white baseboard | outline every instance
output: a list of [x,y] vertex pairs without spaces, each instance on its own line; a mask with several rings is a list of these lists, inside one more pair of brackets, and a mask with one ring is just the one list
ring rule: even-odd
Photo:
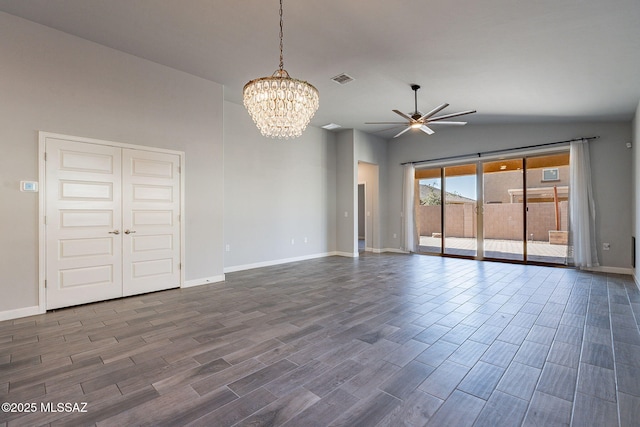
[[607,273],[627,275],[632,275],[633,277],[634,272],[632,268],[615,267],[601,266],[596,267],[584,268],[583,270],[587,271]]
[[380,251],[383,252],[387,252],[403,254],[409,254],[412,252],[408,252],[401,249],[395,248],[384,248]]
[[197,279],[185,281],[181,288],[186,288],[203,285],[225,281],[225,275],[223,274],[221,275],[213,276],[206,278]]
[[339,255],[339,253],[333,252],[328,252],[326,253],[322,253],[282,259],[267,261],[256,263],[227,267],[224,268],[224,273],[230,273],[234,272],[247,270],[252,269],[272,266],[294,262],[326,257],[334,255]]
[[410,254],[410,252],[407,252],[400,249],[394,248],[371,248],[367,247],[365,252],[369,252],[379,254],[388,252],[395,253],[406,254]]
[[354,253],[337,251],[335,252],[333,252],[332,255],[346,257],[350,257],[355,258],[359,257],[359,253],[357,252]]
[[25,317],[45,313],[41,311],[39,306],[33,306],[12,310],[0,311],[0,321],[6,320],[10,320]]

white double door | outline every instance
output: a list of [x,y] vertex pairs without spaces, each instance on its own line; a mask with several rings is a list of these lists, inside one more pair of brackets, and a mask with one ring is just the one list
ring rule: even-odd
[[81,304],[171,288],[179,287],[181,282],[180,216],[181,212],[180,158],[178,154],[134,149],[48,137],[45,142],[46,160],[45,164],[46,308],[50,309]]

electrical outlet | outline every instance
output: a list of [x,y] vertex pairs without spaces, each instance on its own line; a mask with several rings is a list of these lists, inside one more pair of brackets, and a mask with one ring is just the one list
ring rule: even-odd
[[225,247],[226,251],[226,252],[230,252],[230,245],[228,244],[226,244],[226,249]]
[[397,234],[395,232],[393,235],[394,240],[395,239],[397,238]]
[[305,235],[304,239],[304,243],[307,244],[308,243],[308,239]]
[[610,243],[603,243],[603,250],[607,251],[610,250]]
[[291,245],[294,245],[295,243],[295,241],[293,237],[291,240]]

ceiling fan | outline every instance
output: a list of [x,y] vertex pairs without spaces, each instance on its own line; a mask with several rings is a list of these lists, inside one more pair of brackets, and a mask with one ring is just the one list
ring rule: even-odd
[[466,122],[456,121],[444,121],[444,119],[475,113],[475,110],[471,110],[433,117],[439,112],[449,106],[446,102],[425,114],[418,111],[417,106],[417,93],[420,88],[416,83],[410,86],[414,92],[415,104],[415,111],[410,115],[406,114],[398,110],[391,110],[408,121],[404,122],[367,122],[364,124],[383,124],[404,125],[407,127],[393,137],[395,138],[403,134],[411,129],[418,129],[430,135],[435,132],[426,124],[466,125]]

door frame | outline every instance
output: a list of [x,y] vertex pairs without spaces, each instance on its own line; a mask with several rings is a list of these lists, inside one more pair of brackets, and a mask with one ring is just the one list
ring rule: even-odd
[[185,153],[181,151],[158,148],[144,145],[140,145],[83,137],[67,135],[43,131],[38,131],[38,140],[39,197],[38,226],[39,251],[38,268],[38,301],[39,313],[46,313],[46,307],[46,226],[45,219],[46,209],[46,142],[48,138],[63,139],[75,142],[82,143],[153,152],[177,155],[180,159],[180,275],[180,287],[184,287],[185,279],[185,223],[184,219],[185,211]]
[[[357,183],[358,193],[358,210],[357,215],[358,221],[358,244],[359,246],[360,235],[359,231],[360,227],[360,219],[362,215],[362,217],[364,232],[364,252],[368,251],[367,250],[368,237],[367,210],[367,188],[366,181]],[[360,209],[360,186],[362,186],[363,198],[363,209],[361,213]]]

